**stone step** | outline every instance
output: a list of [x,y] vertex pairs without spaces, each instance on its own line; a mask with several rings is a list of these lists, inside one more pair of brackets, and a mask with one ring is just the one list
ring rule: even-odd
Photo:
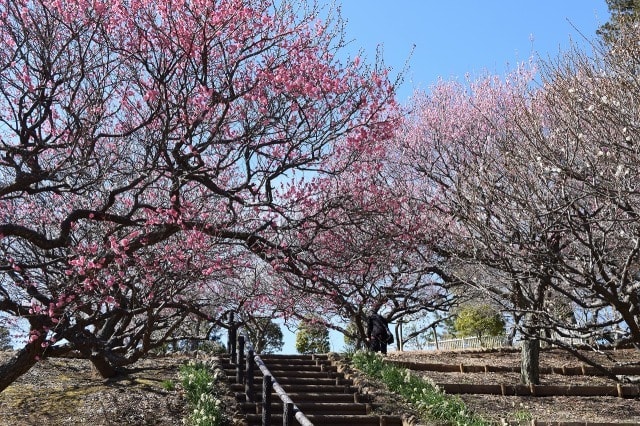
[[[274,375],[279,384],[283,386],[288,384],[311,385],[330,385],[337,386],[352,385],[352,382],[345,379],[339,377],[333,378],[328,378],[325,376],[324,378],[314,377],[278,376]],[[254,380],[255,384],[263,382],[261,377],[259,381]]]
[[[316,426],[354,426],[358,425],[365,426],[402,426],[403,423],[401,418],[396,416],[358,415],[334,415],[328,414],[322,415],[304,415]],[[250,426],[261,425],[261,414],[249,414],[247,417],[247,424]],[[271,421],[272,425],[282,424],[282,414],[272,414]],[[294,419],[294,424],[297,423]]]
[[[338,367],[331,365],[308,366],[290,365],[277,365],[265,364],[275,377],[276,373],[283,374],[288,374],[292,372],[303,372],[307,371],[312,372],[325,372],[338,373]],[[236,365],[232,364],[224,364],[219,367],[228,375],[235,376]],[[260,368],[256,365],[254,365],[254,370],[256,374],[261,374]],[[244,364],[243,369],[247,367]]]
[[[351,385],[326,385],[304,384],[293,384],[281,383],[282,388],[288,393],[291,392],[301,392],[324,393],[355,393],[358,389]],[[233,392],[240,392],[245,390],[244,384],[231,383],[229,386]],[[256,391],[261,386],[256,385]]]
[[277,363],[265,361],[263,360],[264,364],[269,368],[284,370],[303,369],[309,369],[314,370],[320,368],[326,368],[333,367],[328,361],[324,361],[316,362],[312,361],[301,363],[293,363],[279,362]]
[[318,360],[316,359],[323,360],[328,360],[329,358],[327,354],[315,354],[311,355],[297,354],[261,354],[260,356],[266,363],[266,360]]
[[[296,403],[314,402],[323,403],[343,403],[366,402],[369,400],[366,396],[355,393],[328,393],[306,392],[291,392],[287,395]],[[238,392],[235,394],[236,400],[243,401],[245,400],[245,396],[244,392]],[[255,400],[260,401],[262,397],[262,392],[258,390],[255,394]],[[272,395],[272,400],[279,399],[274,392]]]
[[[337,367],[329,365],[314,366],[310,366],[303,368],[299,366],[276,365],[272,365],[266,364],[268,369],[269,369],[275,377],[277,371],[285,374],[289,374],[291,372],[300,372],[304,371],[317,372],[337,372]],[[220,367],[229,375],[235,375],[236,365],[226,364]],[[256,374],[261,374],[261,371],[258,366],[255,366],[255,370]]]
[[[309,378],[331,378],[335,379],[338,373],[331,371],[290,371],[274,370],[270,370],[273,377]],[[235,381],[236,369],[225,369],[225,375]],[[254,377],[256,380],[262,380],[263,373],[258,369],[254,371]]]
[[[291,360],[283,359],[264,359],[261,357],[262,361],[266,364],[283,365],[318,365],[323,364],[327,365],[331,364],[331,360],[316,359],[318,360],[304,359],[289,359]],[[220,362],[224,364],[233,364],[237,361],[235,357],[232,361],[229,357],[223,357]],[[246,356],[243,358],[246,359]]]
[[284,362],[277,362],[277,363],[265,361],[263,360],[264,364],[271,370],[272,368],[275,370],[283,370],[288,371],[298,369],[308,369],[313,370],[331,367],[332,365],[327,361],[322,361],[318,362],[312,361],[305,361],[292,363]]
[[[326,357],[304,356],[267,355],[261,357],[273,377],[305,416],[316,426],[402,426],[402,418],[395,416],[380,416],[372,413],[373,408],[371,396],[359,394],[352,380],[346,379]],[[246,415],[246,425],[261,425],[262,372],[256,367],[254,374],[254,402],[246,402],[245,388],[243,384],[235,384],[236,368],[232,363],[227,363],[224,367],[230,383],[229,387],[235,394],[239,409]],[[282,424],[282,414],[283,404],[274,390],[271,397],[272,425]]]
[[[351,415],[366,415],[371,413],[372,408],[371,404],[359,403],[311,402],[296,402],[295,404],[305,415],[314,414]],[[244,402],[239,404],[244,413],[253,413],[260,414],[262,410],[261,402]],[[273,401],[271,405],[271,413],[282,413],[283,409],[283,404],[278,398],[277,401]]]

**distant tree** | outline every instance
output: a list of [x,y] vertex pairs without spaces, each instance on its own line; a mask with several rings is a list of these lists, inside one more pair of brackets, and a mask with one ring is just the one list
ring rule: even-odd
[[281,350],[284,344],[283,339],[283,334],[279,325],[274,322],[269,318],[262,317],[260,318],[251,318],[245,323],[245,327],[248,333],[255,352],[265,354],[272,353]]
[[489,336],[495,336],[504,334],[505,330],[505,323],[500,313],[494,308],[486,304],[484,305],[467,305],[462,307],[456,318],[454,323],[456,334],[461,337],[476,336],[476,337]]
[[10,334],[9,330],[5,327],[0,326],[0,350],[5,351],[3,350],[8,350],[12,349]]
[[613,41],[619,37],[621,25],[627,25],[628,23],[636,21],[640,15],[640,0],[606,0],[607,5],[611,16],[609,21],[603,25],[597,30],[597,34],[603,37],[603,39],[609,43]]
[[445,338],[455,338],[457,334],[456,329],[455,323],[456,319],[455,315],[452,313],[456,310],[454,310],[449,317],[445,318],[442,322],[444,331],[443,332],[442,337]]
[[296,350],[300,353],[304,354],[325,353],[330,351],[329,332],[327,327],[321,323],[307,320],[301,322],[298,332],[296,334]]
[[346,332],[344,335],[345,351],[348,352],[355,351],[363,347],[364,340],[360,336],[358,332],[358,327],[356,322],[351,321],[346,327]]

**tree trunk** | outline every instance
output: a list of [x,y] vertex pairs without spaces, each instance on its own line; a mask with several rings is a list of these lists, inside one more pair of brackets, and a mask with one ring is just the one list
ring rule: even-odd
[[102,378],[113,378],[119,374],[119,370],[112,365],[112,363],[107,360],[106,357],[97,354],[93,354],[90,358],[91,363],[95,369]]
[[[189,339],[188,344],[189,348],[188,349],[193,352],[194,351],[198,350],[199,346],[199,340],[197,339]],[[200,335],[201,324],[201,320],[199,317],[196,322],[195,331],[195,336],[199,337]]]
[[513,314],[513,317],[514,325],[509,333],[507,337],[508,345],[510,346],[514,346],[514,342],[518,329],[518,327],[521,321],[522,317],[522,316],[517,314]]
[[532,384],[536,385],[540,383],[539,370],[539,364],[540,342],[538,339],[527,339],[522,341],[521,358],[521,368],[520,379],[522,384]]
[[45,340],[44,335],[34,341],[28,344],[7,362],[0,365],[0,392],[4,391],[11,384],[22,375],[26,373],[38,361],[38,357],[41,357],[43,352],[42,344]]

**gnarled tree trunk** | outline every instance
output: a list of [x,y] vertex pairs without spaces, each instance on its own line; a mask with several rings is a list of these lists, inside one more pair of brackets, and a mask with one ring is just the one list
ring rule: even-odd
[[40,336],[40,337],[29,343],[8,361],[0,365],[0,392],[4,391],[9,386],[22,375],[29,371],[42,355],[44,351],[42,345],[45,340],[45,336]]

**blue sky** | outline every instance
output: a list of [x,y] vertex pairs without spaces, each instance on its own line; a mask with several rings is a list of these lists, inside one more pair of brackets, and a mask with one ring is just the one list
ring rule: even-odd
[[561,49],[567,50],[572,40],[582,46],[588,46],[585,38],[594,39],[596,29],[610,18],[605,0],[531,0],[527,1],[469,0],[443,1],[425,0],[341,0],[342,17],[347,20],[346,31],[347,39],[352,40],[349,50],[357,51],[362,48],[369,62],[374,61],[377,46],[382,45],[384,62],[396,72],[400,71],[411,54],[412,46],[416,45],[409,62],[409,70],[398,94],[403,103],[415,88],[427,89],[438,81],[438,77],[464,79],[465,74],[478,75],[485,73],[502,74],[517,63],[528,60],[535,53],[543,58],[556,57]]
[[[394,76],[409,62],[405,80],[398,92],[399,100],[404,103],[417,87],[426,90],[440,79],[464,78],[466,74],[477,76],[487,73],[503,75],[517,63],[528,60],[534,55],[545,59],[557,57],[561,50],[567,50],[573,42],[584,48],[589,48],[588,41],[594,38],[598,27],[608,21],[609,15],[605,0],[531,0],[527,1],[481,0],[341,0],[342,17],[346,20],[346,38],[351,41],[347,53],[354,57],[361,49],[369,62],[375,61],[377,47],[382,45],[385,64],[393,68]],[[295,336],[284,328],[285,340],[284,353],[295,353]],[[331,333],[332,350],[341,351],[343,346],[342,335]]]

